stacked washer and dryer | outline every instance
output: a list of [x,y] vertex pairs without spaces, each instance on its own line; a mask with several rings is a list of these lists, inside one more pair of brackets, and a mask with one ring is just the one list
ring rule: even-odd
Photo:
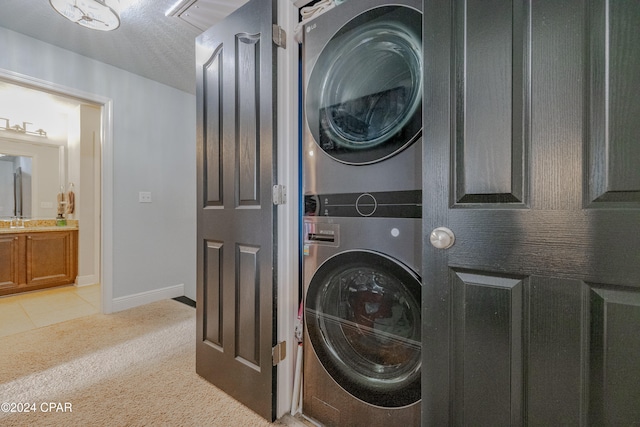
[[421,271],[422,49],[422,8],[420,0],[349,0],[304,25],[304,102],[306,123],[303,138],[303,176],[304,198],[303,239],[303,285],[305,314],[303,414],[325,426],[411,426],[420,424],[421,352]]

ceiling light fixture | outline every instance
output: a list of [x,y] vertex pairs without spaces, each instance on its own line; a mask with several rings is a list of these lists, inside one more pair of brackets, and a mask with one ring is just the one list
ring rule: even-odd
[[113,6],[119,5],[119,0],[49,0],[52,7],[60,14],[71,21],[90,29],[105,31],[109,31],[117,29],[120,24],[119,14]]

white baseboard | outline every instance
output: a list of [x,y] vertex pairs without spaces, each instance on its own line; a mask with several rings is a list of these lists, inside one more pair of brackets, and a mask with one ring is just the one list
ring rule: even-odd
[[161,300],[174,298],[184,296],[184,284],[177,285],[127,296],[115,298],[112,301],[112,312],[116,312],[143,305]]
[[79,287],[92,285],[100,283],[98,275],[93,275],[77,276],[76,279],[76,286]]

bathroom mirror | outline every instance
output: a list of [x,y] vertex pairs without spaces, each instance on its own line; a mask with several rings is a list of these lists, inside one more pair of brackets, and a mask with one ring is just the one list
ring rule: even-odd
[[12,141],[0,138],[0,219],[9,219],[13,217],[48,219],[56,217],[57,207],[57,195],[60,190],[60,183],[64,182],[65,148],[57,145],[34,144]]
[[32,157],[22,156],[14,156],[0,153],[0,217],[21,217],[28,218],[32,217],[31,200],[32,193],[31,188]]

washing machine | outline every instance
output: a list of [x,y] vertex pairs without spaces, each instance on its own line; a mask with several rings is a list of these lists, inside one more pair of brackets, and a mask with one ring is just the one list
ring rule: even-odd
[[420,426],[421,372],[421,281],[420,275],[421,255],[421,220],[416,218],[308,216],[304,218],[304,251],[303,260],[305,328],[303,362],[303,415],[322,425],[355,427],[396,426]]
[[422,138],[422,5],[420,0],[349,0],[335,7],[306,24],[303,30],[304,119],[303,134],[303,178],[305,194],[324,194],[419,190],[421,186]]
[[305,326],[303,364],[303,415],[325,426],[416,426],[420,425],[421,353],[421,296],[422,102],[422,5],[420,0],[348,0],[307,23],[303,30],[304,119],[302,160],[304,205],[303,232],[303,289]]

